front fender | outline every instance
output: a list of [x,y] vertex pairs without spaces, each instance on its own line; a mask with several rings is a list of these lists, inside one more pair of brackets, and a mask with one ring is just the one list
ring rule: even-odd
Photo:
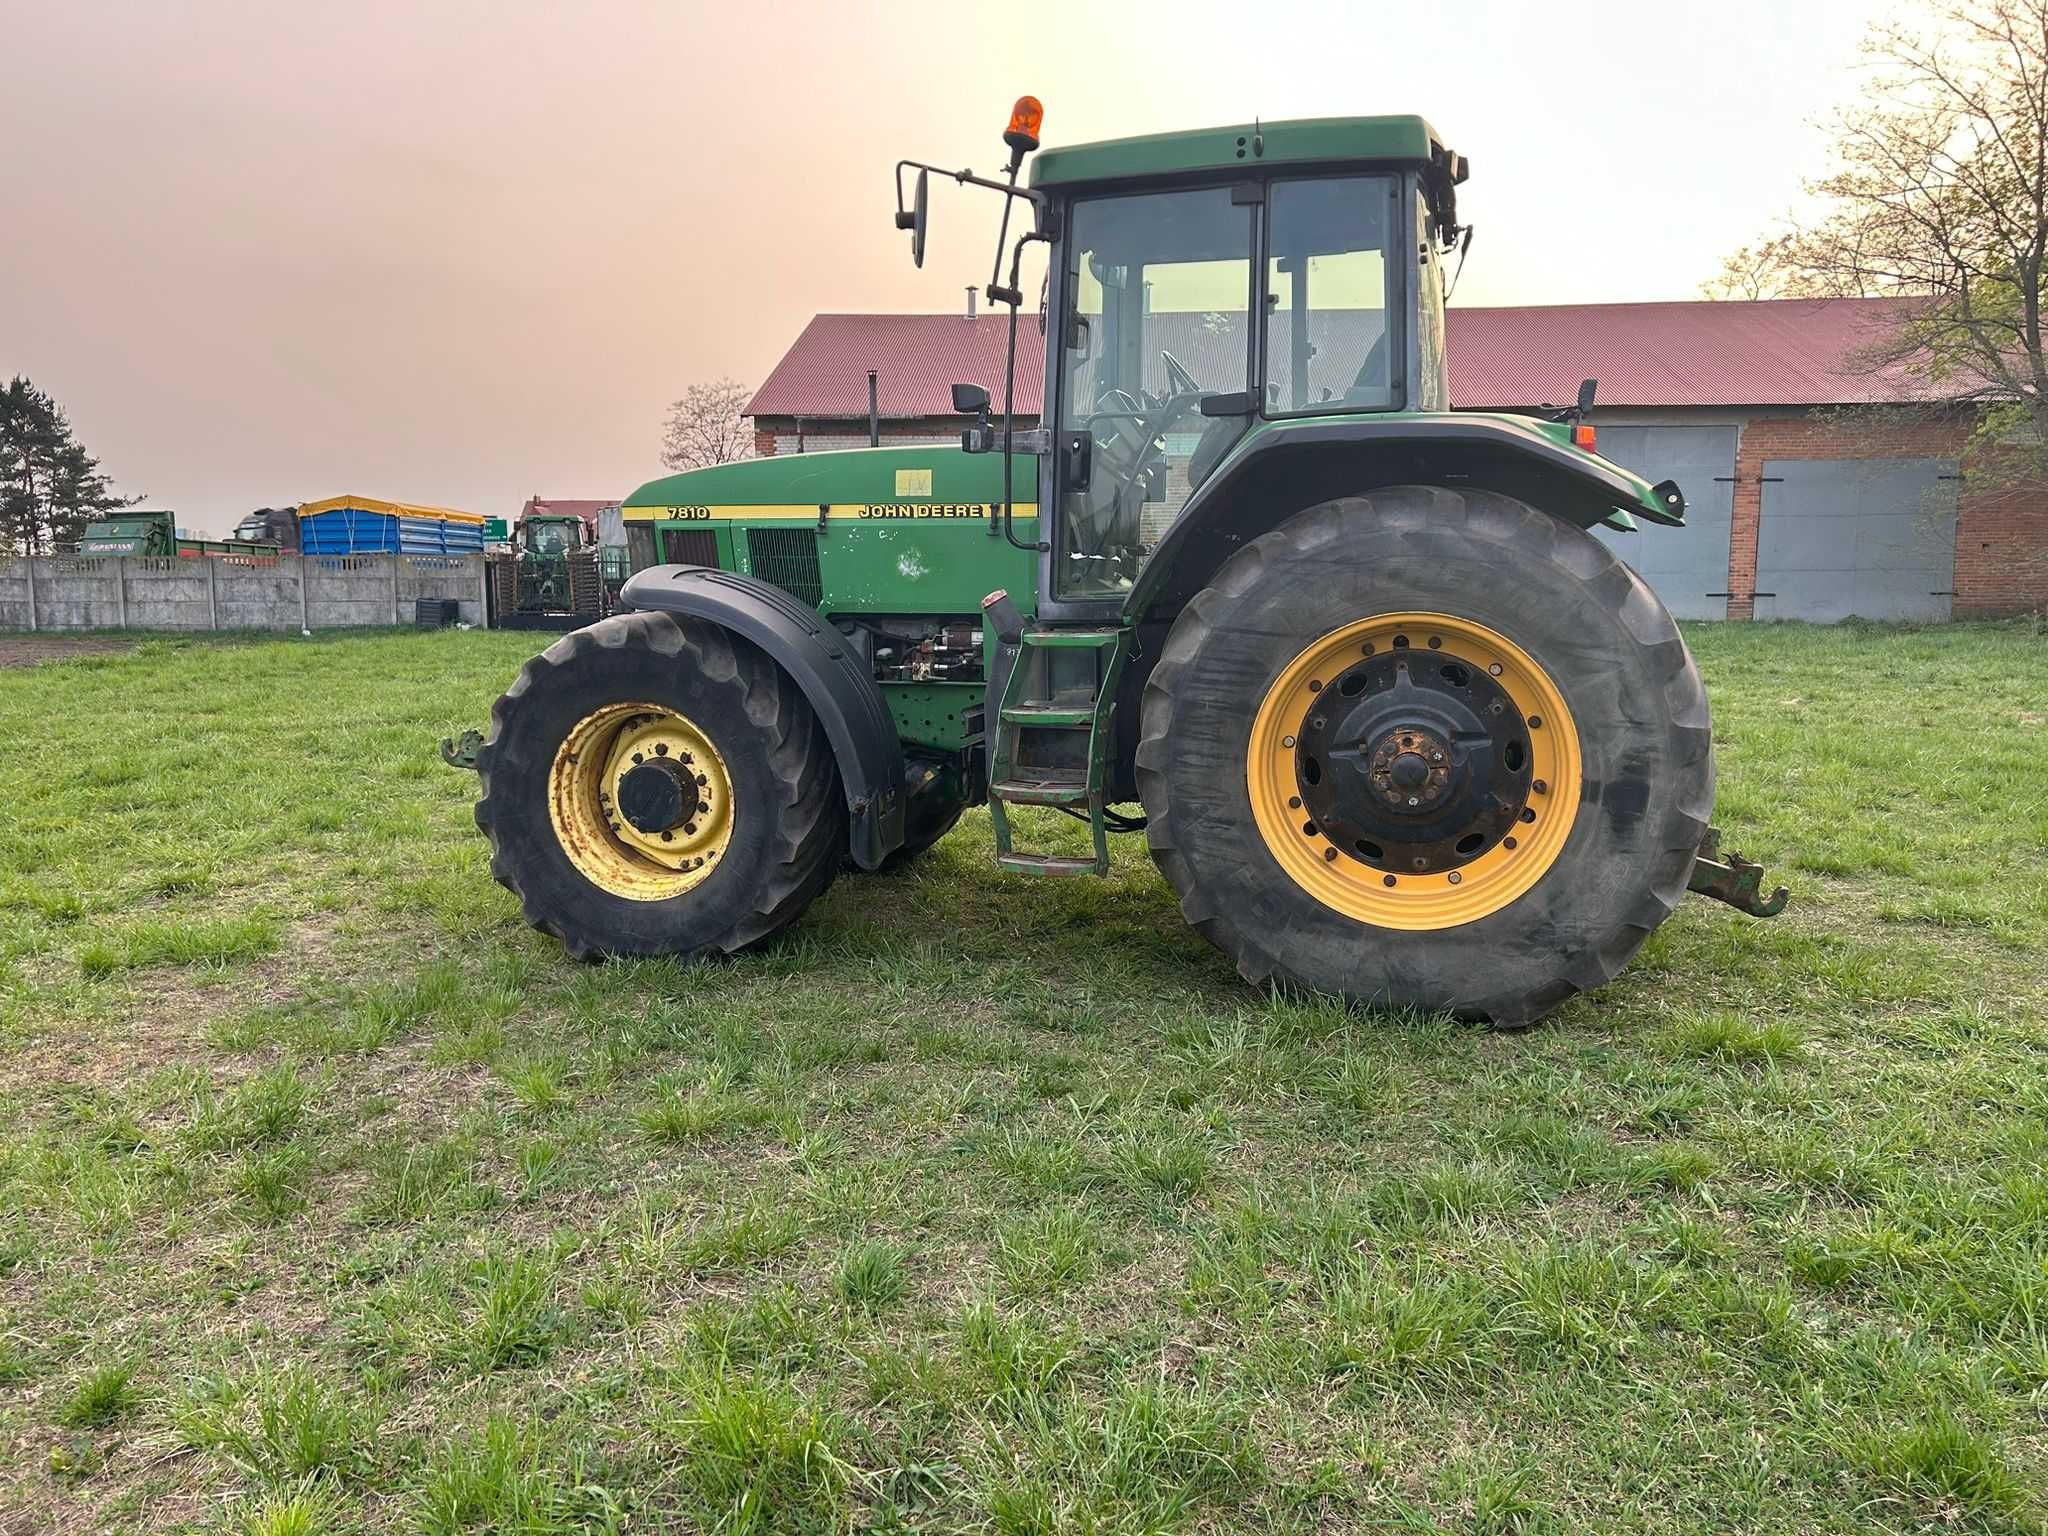
[[658,611],[714,622],[754,644],[775,660],[800,688],[825,730],[839,768],[849,813],[849,856],[863,869],[874,870],[903,843],[905,766],[895,725],[877,684],[841,636],[814,610],[775,586],[737,573],[697,566],[659,565],[636,572],[623,586],[619,599],[625,609]]
[[1176,613],[1235,549],[1265,533],[1296,512],[1326,500],[1400,483],[1497,490],[1586,529],[1628,513],[1671,526],[1683,525],[1684,497],[1671,481],[1654,487],[1620,467],[1559,442],[1535,419],[1507,415],[1402,413],[1375,417],[1345,416],[1256,424],[1192,495],[1155,550],[1123,604],[1126,622]]

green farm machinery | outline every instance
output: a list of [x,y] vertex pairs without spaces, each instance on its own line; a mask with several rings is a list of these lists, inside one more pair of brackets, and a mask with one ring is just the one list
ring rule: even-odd
[[515,524],[512,551],[491,555],[488,562],[492,583],[494,628],[576,629],[613,613],[620,590],[628,574],[626,549],[599,546],[593,525],[579,514],[529,513]]
[[258,539],[244,538],[239,527],[235,537],[221,541],[180,536],[176,526],[176,513],[169,510],[127,508],[112,512],[88,525],[79,538],[78,553],[85,556],[129,556],[175,558],[232,558],[245,560],[274,559],[281,553],[281,541],[274,538]]
[[[1597,456],[1590,381],[1576,406],[1545,415],[1452,413],[1444,344],[1443,261],[1467,240],[1456,202],[1468,166],[1417,116],[1319,119],[1168,133],[1038,152],[1039,104],[1024,97],[1004,134],[1010,161],[999,177],[900,162],[896,218],[921,266],[933,183],[991,192],[1003,210],[988,298],[1010,309],[1006,376],[955,386],[962,442],[769,458],[682,473],[642,486],[622,508],[643,565],[624,586],[622,612],[565,637],[532,661],[494,708],[488,737],[450,754],[481,772],[477,820],[528,919],[582,957],[730,952],[782,930],[839,874],[899,867],[984,803],[1000,868],[1049,878],[1106,874],[1112,836],[1141,832],[1188,920],[1255,982],[1522,1025],[1618,972],[1691,887],[1767,916],[1756,866],[1720,858],[1709,829],[1715,770],[1706,694],[1681,634],[1653,592],[1589,530],[1682,524],[1685,499]],[[1022,431],[1012,415],[1023,258],[1045,246],[1043,425]],[[1050,808],[1086,825],[1085,852],[1024,846],[1050,823],[1025,808]]]

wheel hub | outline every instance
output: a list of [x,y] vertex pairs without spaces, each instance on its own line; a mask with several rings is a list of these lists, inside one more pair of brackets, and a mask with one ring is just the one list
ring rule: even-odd
[[685,772],[679,762],[664,755],[643,760],[626,771],[619,779],[617,808],[626,821],[641,833],[656,837],[692,821],[702,801],[694,776]]
[[1385,733],[1371,751],[1370,774],[1373,789],[1396,811],[1416,811],[1439,800],[1449,780],[1451,769],[1450,748],[1420,724],[1405,724]]
[[1532,781],[1529,727],[1507,693],[1486,669],[1443,653],[1399,646],[1373,649],[1314,693],[1296,736],[1295,765],[1300,801],[1314,828],[1337,853],[1380,870],[1407,874],[1458,869],[1483,855],[1512,832],[1528,800]]

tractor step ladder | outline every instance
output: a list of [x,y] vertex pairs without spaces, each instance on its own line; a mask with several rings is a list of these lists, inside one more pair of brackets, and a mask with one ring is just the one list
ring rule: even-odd
[[[1106,875],[1109,865],[1105,802],[1116,698],[1132,632],[1121,628],[1032,628],[1024,629],[1019,651],[1005,686],[991,757],[989,804],[995,832],[997,864],[1003,869],[1040,875]],[[1092,834],[1093,858],[1079,858],[1014,850],[1007,806],[1055,806],[1084,814]],[[1087,651],[1086,666],[1054,654]]]

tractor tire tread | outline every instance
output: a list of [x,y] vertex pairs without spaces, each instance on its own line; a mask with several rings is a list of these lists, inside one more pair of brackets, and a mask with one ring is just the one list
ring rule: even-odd
[[[1368,525],[1416,556],[1453,538],[1488,547],[1501,562],[1547,564],[1570,576],[1613,616],[1657,688],[1674,785],[1633,898],[1597,940],[1558,958],[1552,973],[1494,992],[1457,997],[1454,1012],[1506,1029],[1525,1028],[1573,996],[1611,982],[1683,898],[1713,804],[1713,757],[1707,698],[1697,667],[1668,612],[1641,578],[1597,539],[1537,508],[1495,493],[1416,485],[1337,499],[1308,508],[1230,555],[1176,618],[1142,692],[1135,778],[1147,813],[1149,849],[1192,926],[1227,955],[1243,978],[1256,986],[1329,990],[1327,979],[1291,971],[1257,930],[1236,920],[1245,903],[1204,876],[1184,847],[1171,770],[1177,757],[1176,720],[1190,672],[1228,613],[1282,564],[1334,549]],[[1442,999],[1394,997],[1356,999],[1446,1007]]]
[[[617,616],[567,634],[528,662],[492,708],[491,725],[477,759],[481,788],[474,819],[490,841],[492,875],[520,900],[523,916],[534,929],[556,938],[579,961],[650,952],[733,952],[763,941],[788,925],[830,886],[846,856],[846,811],[835,759],[809,704],[788,674],[756,646],[707,621],[645,611]],[[530,700],[550,694],[565,671],[577,672],[596,651],[639,648],[708,685],[736,696],[746,719],[766,742],[767,784],[740,787],[768,814],[768,842],[751,887],[725,927],[704,943],[679,951],[619,947],[615,937],[589,921],[589,910],[564,909],[561,892],[534,878],[519,841],[533,823],[494,793],[494,781],[519,783],[529,796],[535,783],[544,787],[551,762],[526,760],[534,747],[508,727]]]

